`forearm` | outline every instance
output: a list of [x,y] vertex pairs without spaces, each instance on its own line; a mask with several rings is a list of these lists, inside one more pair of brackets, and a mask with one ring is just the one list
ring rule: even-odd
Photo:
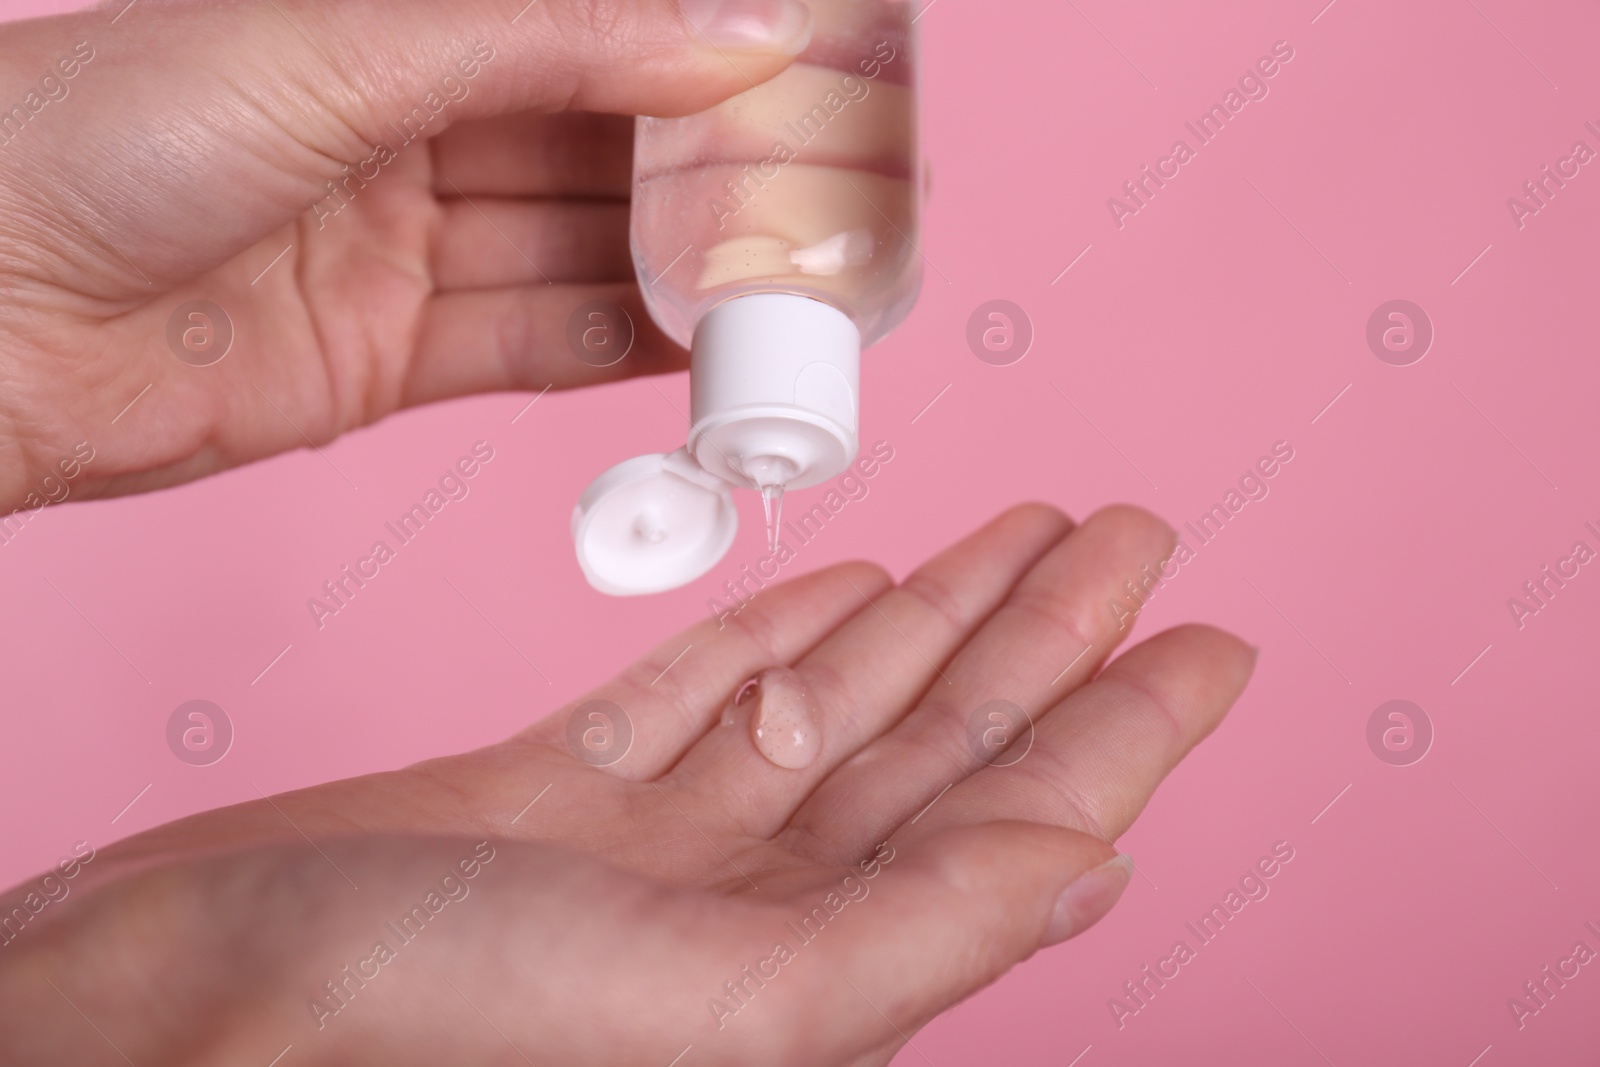
[[[0,954],[0,1061],[9,1064],[184,1064],[208,1061],[215,1049],[247,1046],[256,1031],[286,1025],[270,991],[289,981],[311,942],[341,918],[329,878],[316,871],[317,854],[304,846],[159,868],[73,891],[20,926],[13,926]],[[326,901],[326,906],[307,909],[295,900]],[[17,894],[7,894],[6,905],[18,903]]]
[[[530,1057],[555,1055],[558,1062],[619,1062],[595,1044],[624,1039],[612,998],[645,1005],[661,998],[649,981],[663,968],[683,968],[681,946],[658,954],[657,966],[613,976],[599,989],[574,978],[584,967],[633,957],[666,926],[656,911],[672,894],[556,849],[481,840],[419,837],[351,837],[183,861],[115,879],[73,895],[0,949],[0,1063],[14,1066],[269,1063],[291,1045],[296,1065],[498,1063],[509,1054],[508,1039]],[[696,998],[685,996],[668,1021],[685,1030],[701,1019]],[[716,988],[708,969],[685,989]],[[703,916],[707,928],[723,921],[708,907]],[[631,1020],[648,1033],[648,1012]]]

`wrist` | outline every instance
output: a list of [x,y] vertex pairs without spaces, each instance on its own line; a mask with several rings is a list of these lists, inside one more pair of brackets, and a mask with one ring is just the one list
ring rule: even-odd
[[[416,1046],[436,1029],[425,1021],[438,996],[440,952],[448,953],[451,940],[424,928],[444,909],[457,936],[468,933],[465,917],[480,914],[481,904],[462,909],[455,903],[481,891],[483,869],[506,867],[493,845],[453,839],[358,837],[307,845],[276,845],[148,867],[74,889],[53,914],[0,951],[0,1063],[144,1064],[269,1063],[292,1044],[296,1065],[363,1063],[379,1052],[387,1063],[439,1063]],[[500,933],[479,931],[484,952],[501,946]],[[383,958],[374,959],[379,940],[390,946]]]
[[[80,887],[43,911],[0,950],[0,1038],[0,1063],[202,1063],[251,1059],[290,1024],[279,991],[338,908],[324,908],[304,892],[320,880],[313,864],[325,865],[315,852],[302,846],[163,866]],[[31,887],[24,886],[4,897],[6,915]],[[262,1062],[272,1059],[289,1041],[285,1038]]]

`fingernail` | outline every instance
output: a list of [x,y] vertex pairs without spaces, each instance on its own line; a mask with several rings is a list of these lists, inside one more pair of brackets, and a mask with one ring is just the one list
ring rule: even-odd
[[812,18],[810,8],[799,0],[681,0],[684,16],[699,34],[714,46],[750,51],[767,51],[796,56],[805,49],[812,35]]
[[1086,930],[1111,910],[1126,888],[1131,877],[1133,865],[1130,857],[1121,854],[1080,876],[1068,885],[1057,900],[1050,924],[1041,942],[1041,948],[1054,945]]

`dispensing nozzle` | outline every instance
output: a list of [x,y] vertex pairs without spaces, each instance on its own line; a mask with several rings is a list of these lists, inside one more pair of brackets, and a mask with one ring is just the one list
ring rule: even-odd
[[615,465],[589,486],[573,512],[576,551],[586,577],[598,589],[618,596],[675,588],[706,573],[729,550],[738,522],[730,488],[744,485],[762,492],[770,552],[777,552],[785,491],[814,486],[847,470],[857,451],[860,333],[848,314],[820,300],[790,293],[756,293],[727,300],[708,311],[696,325],[691,361],[691,425],[686,446],[671,454],[649,454]]
[[762,494],[768,537],[768,552],[777,552],[781,520],[784,489],[799,473],[798,466],[786,458],[779,456],[761,455],[740,460],[740,468],[745,475]]

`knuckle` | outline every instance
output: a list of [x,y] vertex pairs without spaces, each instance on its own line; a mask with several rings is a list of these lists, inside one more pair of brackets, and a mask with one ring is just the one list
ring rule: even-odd
[[918,570],[909,576],[898,589],[935,615],[952,630],[961,631],[968,625],[969,613],[954,594],[948,584],[925,570]]

